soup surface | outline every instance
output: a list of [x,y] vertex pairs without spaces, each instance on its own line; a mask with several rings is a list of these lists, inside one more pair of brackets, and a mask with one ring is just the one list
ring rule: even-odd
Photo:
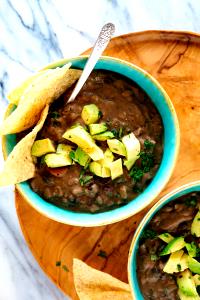
[[[100,122],[105,122],[110,130],[114,133],[115,137],[119,139],[132,131],[139,141],[141,146],[140,156],[130,171],[123,167],[123,175],[113,180],[110,178],[101,178],[92,174],[89,169],[85,169],[76,163],[70,166],[59,168],[48,168],[41,157],[37,159],[36,169],[36,173],[34,178],[29,181],[32,189],[46,200],[60,207],[77,211],[95,212],[107,210],[119,206],[124,205],[135,197],[145,189],[155,175],[159,167],[162,158],[163,150],[163,127],[161,118],[156,108],[144,91],[131,81],[120,75],[112,72],[98,70],[100,71],[93,71],[89,78],[74,102],[69,104],[66,103],[74,86],[69,89],[57,100],[51,105],[49,114],[42,129],[38,134],[37,139],[49,138],[56,146],[60,143],[74,145],[62,137],[66,130],[75,124],[85,125],[81,117],[81,113],[84,106],[88,104],[95,104],[101,110],[101,115]],[[96,141],[97,145],[104,151],[108,147],[106,141]],[[121,156],[115,154],[115,160]]]
[[[141,290],[145,300],[155,300],[159,299],[166,300],[172,300],[187,299],[186,296],[179,297],[177,278],[181,277],[181,263],[179,263],[176,256],[176,264],[173,268],[172,272],[166,268],[166,264],[169,259],[169,255],[161,255],[163,250],[166,246],[168,244],[159,237],[162,233],[166,236],[173,236],[173,238],[184,238],[185,246],[180,249],[174,249],[178,252],[183,255],[184,251],[186,256],[191,255],[195,260],[200,261],[200,238],[191,233],[191,229],[192,223],[200,207],[200,192],[197,193],[192,193],[181,197],[177,200],[175,200],[163,207],[153,218],[145,229],[141,239],[137,257],[137,274]],[[195,249],[195,253],[192,255],[188,250],[188,245]],[[196,270],[192,270],[191,277],[194,276],[200,279],[200,275],[195,275]],[[200,299],[197,294],[197,298],[193,297],[188,299]],[[184,266],[184,270],[188,271],[188,266]],[[199,221],[198,228],[200,225]]]

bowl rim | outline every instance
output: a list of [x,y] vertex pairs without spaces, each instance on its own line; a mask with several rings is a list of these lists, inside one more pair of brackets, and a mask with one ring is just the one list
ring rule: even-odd
[[[173,121],[172,122],[174,126],[175,141],[173,155],[172,155],[170,167],[168,173],[165,177],[160,188],[156,190],[146,203],[142,205],[136,209],[127,209],[125,214],[118,213],[117,216],[113,214],[104,220],[104,218],[108,212],[113,212],[117,210],[122,211],[127,205],[108,211],[97,213],[96,214],[76,212],[75,213],[78,217],[74,218],[67,216],[63,218],[60,214],[59,217],[55,216],[54,213],[49,212],[50,209],[46,210],[42,209],[36,204],[31,200],[24,190],[23,183],[16,184],[17,189],[31,206],[43,215],[53,220],[66,224],[76,226],[92,227],[97,226],[102,226],[118,222],[130,217],[137,213],[143,209],[151,203],[158,195],[167,183],[174,169],[178,154],[179,150],[180,142],[180,132],[178,120],[175,109],[167,93],[156,79],[146,71],[136,65],[121,59],[108,56],[101,56],[99,61],[104,62],[113,62],[120,65],[127,67],[141,74],[150,81],[153,86],[161,93],[170,112]],[[47,65],[43,68],[41,70],[52,68],[60,67],[68,62],[80,62],[86,60],[90,55],[82,55],[74,57],[67,58],[55,61]],[[4,158],[7,157],[6,144],[6,136],[4,136],[2,140],[2,146],[3,150]],[[81,216],[86,215],[91,219],[86,223],[82,220]],[[100,215],[102,219],[98,220],[95,216]],[[58,212],[59,208],[54,205]],[[126,77],[126,75],[122,72],[120,73]],[[60,209],[62,212],[66,210]],[[133,203],[133,200],[128,203]],[[9,109],[10,105],[9,105],[7,110]],[[70,212],[67,209],[66,212]]]
[[[145,215],[140,222],[134,234],[129,251],[128,260],[128,280],[131,290],[131,292],[133,299],[137,300],[141,300],[145,299],[140,295],[137,295],[136,287],[137,287],[141,293],[139,286],[137,278],[135,283],[132,276],[134,272],[134,274],[135,275],[137,273],[133,271],[134,254],[135,255],[136,255],[138,250],[138,244],[140,237],[141,234],[146,225],[149,223],[156,213],[158,211],[162,208],[168,203],[175,200],[183,195],[185,195],[196,190],[196,191],[200,191],[200,180],[196,180],[185,184],[178,187],[174,189],[160,198],[160,200],[154,204],[151,208]],[[193,190],[191,192],[191,189],[195,189]],[[181,195],[179,194],[182,193]]]

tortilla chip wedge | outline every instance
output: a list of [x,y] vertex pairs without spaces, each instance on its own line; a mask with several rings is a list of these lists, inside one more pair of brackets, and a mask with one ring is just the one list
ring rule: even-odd
[[31,153],[31,148],[38,132],[39,132],[43,125],[47,116],[48,112],[49,106],[47,105],[42,112],[40,119],[37,124],[30,133],[26,135],[23,139],[21,139],[13,149],[6,161],[2,173],[0,173],[0,186],[4,186],[18,183],[34,177],[35,167]]
[[74,280],[76,291],[80,299],[81,300],[132,300],[131,292],[129,285],[117,279],[106,273],[97,270],[90,267],[86,264],[78,259],[73,259],[73,270]]
[[41,112],[45,106],[55,100],[69,87],[80,77],[81,71],[73,69],[69,69],[69,64],[59,68],[53,69],[49,72],[47,72],[40,77],[35,81],[26,89],[21,98],[17,107],[11,115],[6,118],[0,127],[0,135],[3,135],[13,133],[17,133],[29,128],[36,124],[39,118]]
[[43,70],[36,73],[29,77],[18,86],[11,91],[7,96],[7,100],[8,99],[10,103],[17,105],[19,104],[21,98],[28,87],[32,84],[40,77],[48,73],[51,70]]

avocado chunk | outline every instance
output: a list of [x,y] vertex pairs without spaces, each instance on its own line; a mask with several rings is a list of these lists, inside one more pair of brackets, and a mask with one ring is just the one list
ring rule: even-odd
[[85,152],[95,161],[98,160],[103,159],[104,155],[103,156],[103,152],[95,143],[95,142],[90,135],[82,126],[78,125],[74,127],[72,127],[65,132],[63,136],[66,139],[76,144]]
[[181,300],[199,300],[200,298],[199,296],[186,296],[179,288],[178,293],[178,295],[180,299]]
[[111,139],[113,140],[108,139],[107,142],[108,145],[110,150],[114,153],[118,154],[119,155],[126,156],[126,150],[124,145],[123,144],[123,143],[116,139]]
[[66,155],[59,153],[49,153],[51,154],[46,154],[44,158],[44,160],[48,167],[53,168],[62,167],[67,166],[72,164],[72,162],[70,158]]
[[183,271],[188,268],[187,257],[183,250],[178,250],[180,251],[173,252],[170,256],[163,270],[165,273],[174,274],[172,273],[177,273]]
[[197,274],[193,276],[194,281],[196,286],[200,285],[200,275]]
[[107,123],[102,123],[98,124],[90,124],[89,127],[90,133],[91,135],[95,135],[105,132],[108,128],[106,124]]
[[196,237],[200,237],[200,211],[198,211],[192,223],[191,227],[191,231],[192,235],[195,235]]
[[84,105],[81,115],[81,116],[85,124],[89,125],[90,124],[97,122],[101,115],[100,111],[96,105],[94,104]]
[[194,242],[190,243],[186,243],[186,245],[185,245],[188,252],[189,256],[194,257],[196,256],[197,252],[197,247]]
[[111,152],[109,148],[108,147],[104,153],[104,158],[98,161],[102,166],[110,168],[109,167],[110,163],[113,162],[114,158],[114,156],[112,152]]
[[106,178],[111,176],[111,172],[109,168],[104,166],[102,166],[102,178]]
[[49,138],[45,138],[47,139],[36,140],[33,144],[31,151],[31,154],[34,156],[39,157],[44,155],[48,153],[51,153],[56,151],[54,146],[52,142]]
[[124,161],[124,165],[126,166],[129,171],[134,164],[135,162],[139,157],[140,149],[140,143],[139,141],[134,134],[135,133],[130,133],[122,138],[122,143],[124,144],[126,151],[126,156],[127,160]]
[[106,131],[106,132],[99,134],[93,136],[94,139],[100,141],[106,141],[106,140],[114,138],[114,134],[110,131]]
[[109,169],[110,167],[111,175],[112,180],[113,180],[118,177],[122,175],[123,175],[122,160],[121,158],[120,158],[116,160],[111,163],[110,164]]
[[169,254],[182,249],[185,245],[184,237],[177,237],[175,238],[169,242],[165,248],[161,251],[160,256],[168,255]]
[[89,168],[91,172],[97,176],[102,177],[102,167],[99,163],[94,161],[93,163],[92,161],[89,165]]
[[77,161],[81,166],[85,167],[90,161],[91,160],[88,154],[83,151],[80,147],[78,147],[75,152],[75,161]]
[[180,290],[185,296],[193,297],[197,297],[198,295],[197,291],[196,290],[195,283],[191,272],[187,269],[186,270],[180,273],[177,277],[177,283]]
[[57,153],[68,154],[73,150],[73,147],[70,145],[62,144],[58,144],[56,151]]
[[171,234],[167,233],[163,233],[157,236],[162,240],[167,243],[171,242],[174,238]]
[[188,257],[188,266],[191,271],[196,274],[199,274],[200,276],[200,263],[195,259],[189,256]]
[[91,136],[96,140],[101,141],[106,141],[106,140],[114,138],[114,134],[110,131],[108,131],[95,135]]

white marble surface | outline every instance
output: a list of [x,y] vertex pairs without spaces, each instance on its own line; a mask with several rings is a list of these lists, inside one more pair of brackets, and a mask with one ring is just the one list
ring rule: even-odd
[[[56,59],[77,55],[92,45],[102,25],[108,21],[114,22],[116,26],[116,35],[134,31],[138,31],[150,29],[173,29],[200,32],[200,0],[194,0],[84,0],[0,0],[0,121],[2,121],[4,111],[7,104],[6,93],[33,71]],[[0,188],[0,300],[60,300],[66,298],[49,280],[41,270],[28,249],[20,230],[14,206],[13,187]],[[2,168],[3,162],[2,156],[0,153],[0,168]]]

